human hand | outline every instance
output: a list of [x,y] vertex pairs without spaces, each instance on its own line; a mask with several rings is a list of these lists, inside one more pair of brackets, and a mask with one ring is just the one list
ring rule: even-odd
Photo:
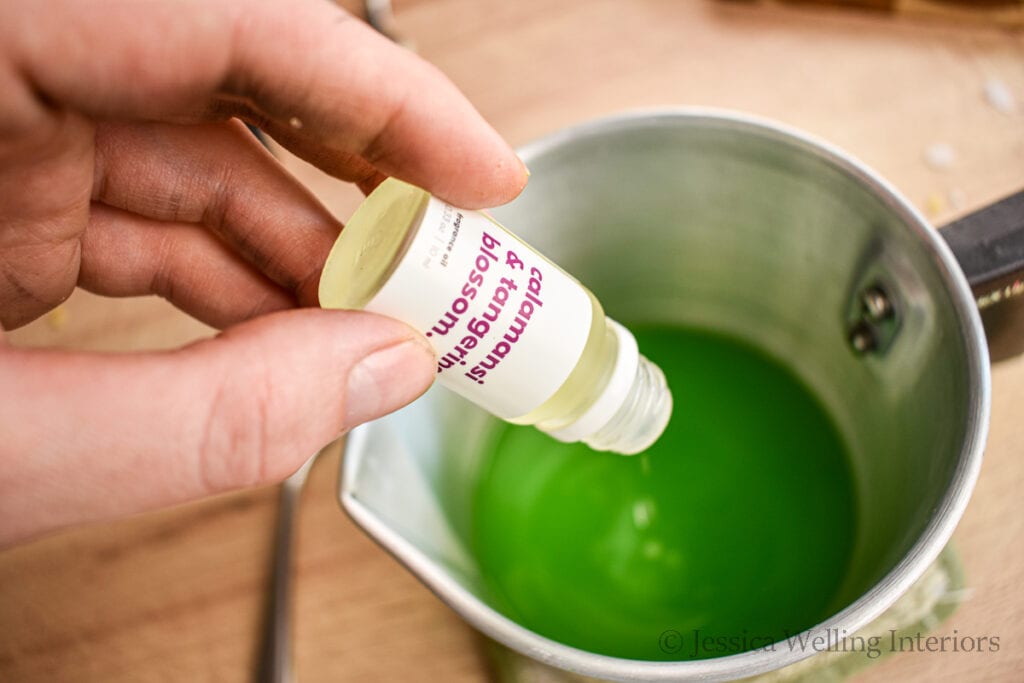
[[0,432],[0,545],[70,524],[119,516],[231,489],[280,480],[327,442],[356,424],[390,412],[421,394],[436,374],[431,350],[420,336],[401,323],[366,313],[294,308],[315,305],[319,272],[341,225],[265,151],[234,116],[255,124],[297,154],[335,176],[369,189],[393,174],[467,208],[492,206],[512,199],[526,182],[525,168],[510,149],[441,73],[338,9],[319,1],[171,0],[141,3],[124,0],[16,0],[0,5],[0,243],[0,321],[7,330],[27,323],[65,300],[77,285],[108,296],[159,294],[202,321],[230,330],[177,351],[118,355],[12,348],[0,339]]

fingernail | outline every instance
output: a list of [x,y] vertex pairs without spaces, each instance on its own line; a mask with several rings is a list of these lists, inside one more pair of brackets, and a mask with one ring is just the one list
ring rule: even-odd
[[417,338],[398,343],[378,350],[365,357],[350,370],[347,382],[345,426],[349,428],[387,414],[411,402],[428,388],[436,373],[436,363],[432,349],[425,341]]

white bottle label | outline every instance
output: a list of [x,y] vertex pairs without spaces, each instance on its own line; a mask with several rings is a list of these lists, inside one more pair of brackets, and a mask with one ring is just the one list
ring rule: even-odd
[[438,379],[446,386],[503,419],[523,416],[542,404],[563,384],[579,359],[588,338],[593,314],[591,300],[580,284],[488,217],[475,211],[464,211],[431,197],[418,229],[390,278],[364,309],[405,321],[423,333],[438,352]]

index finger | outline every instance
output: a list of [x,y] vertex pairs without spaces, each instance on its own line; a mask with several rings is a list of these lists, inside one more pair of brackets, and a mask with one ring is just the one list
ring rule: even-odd
[[53,115],[54,105],[100,118],[188,121],[237,113],[278,134],[286,146],[326,171],[364,181],[377,172],[399,177],[469,209],[505,203],[520,192],[528,176],[519,158],[445,76],[425,61],[385,39],[346,12],[322,0],[285,3],[274,0],[179,0],[161,3],[140,3],[122,0],[91,1],[53,0],[6,5],[6,43],[18,69],[29,77],[20,101],[29,115]]

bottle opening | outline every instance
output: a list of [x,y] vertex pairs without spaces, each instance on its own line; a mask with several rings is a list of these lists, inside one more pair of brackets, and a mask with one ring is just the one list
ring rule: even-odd
[[607,384],[598,398],[584,414],[572,423],[548,433],[556,439],[566,442],[582,441],[595,450],[611,451],[625,455],[637,454],[647,449],[659,438],[666,428],[672,412],[672,397],[664,375],[660,368],[639,354],[636,340],[630,332],[618,323],[609,319],[608,323],[617,335],[618,349],[615,368]]

